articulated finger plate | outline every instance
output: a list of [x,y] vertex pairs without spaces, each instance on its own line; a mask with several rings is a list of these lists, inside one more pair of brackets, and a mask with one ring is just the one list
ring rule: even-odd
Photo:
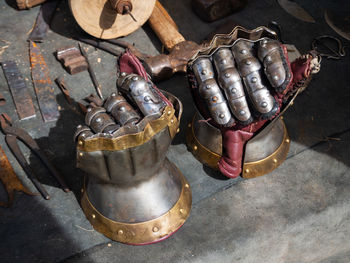
[[112,93],[110,97],[108,97],[104,105],[105,109],[106,107],[107,112],[111,113],[115,120],[123,126],[127,124],[134,124],[138,122],[141,118],[139,115],[126,100],[123,96],[119,95],[116,94],[118,93]]
[[258,49],[258,56],[261,62],[263,62],[264,66],[265,73],[271,85],[279,91],[283,91],[286,87],[286,85],[282,85],[286,82],[286,75],[287,73],[284,67],[283,62],[281,55],[281,48],[279,42],[274,40],[269,40],[265,39],[260,41]]
[[199,86],[199,92],[201,96],[205,101],[208,108],[211,116],[215,122],[221,125],[225,125],[232,124],[234,120],[230,112],[226,101],[224,96],[221,91],[215,79],[214,71],[210,59],[204,58],[195,62],[193,66],[193,70],[198,82]]
[[254,55],[252,47],[252,43],[242,40],[232,47],[234,55],[237,60],[240,73],[243,78],[244,83],[250,98],[252,102],[255,109],[261,114],[263,118],[272,116],[277,110],[276,104],[275,100],[266,87],[263,85],[261,75],[261,65],[258,59]]
[[120,78],[118,80],[118,87],[123,92],[130,96],[135,103],[143,114],[145,116],[153,115],[159,118],[162,114],[162,111],[166,105],[164,101],[154,92],[152,90],[152,84],[147,82],[144,78],[135,74],[127,75],[122,73]]
[[237,119],[245,124],[249,124],[253,120],[247,103],[243,86],[240,75],[235,67],[235,62],[231,50],[228,48],[221,48],[213,55],[213,59],[218,75],[218,81],[220,86],[224,91],[229,105],[232,112]]
[[112,133],[117,130],[120,126],[116,124],[114,120],[107,114],[105,109],[101,107],[98,107],[94,108],[88,108],[87,111],[85,118],[85,123],[96,133]]

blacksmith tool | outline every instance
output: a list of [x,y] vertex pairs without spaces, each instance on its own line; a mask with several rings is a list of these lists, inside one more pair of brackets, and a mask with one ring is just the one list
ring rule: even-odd
[[52,121],[56,121],[59,116],[59,112],[57,103],[52,82],[49,75],[49,69],[39,48],[37,44],[31,41],[30,42],[30,59],[33,83],[35,88],[35,92],[37,97],[39,106],[44,122]]
[[311,45],[313,50],[315,50],[319,56],[329,59],[339,59],[345,56],[346,55],[345,48],[342,43],[341,40],[335,37],[328,35],[324,35],[318,37],[313,40]]
[[0,125],[2,130],[5,135],[5,139],[10,149],[23,169],[26,173],[37,189],[44,198],[44,199],[48,200],[50,197],[46,190],[40,183],[33,172],[20,149],[17,140],[19,140],[25,144],[41,161],[45,165],[47,169],[57,181],[65,192],[70,191],[64,180],[58,172],[49,162],[33,138],[24,130],[18,127],[12,126],[11,120],[7,114],[0,114]]
[[62,64],[69,74],[73,75],[79,73],[88,69],[88,66],[85,57],[83,56],[78,48],[74,46],[70,46],[72,47],[61,48],[56,52],[56,56],[57,58]]
[[27,119],[31,118],[36,116],[34,107],[33,102],[26,85],[21,74],[18,69],[17,64],[13,61],[6,61],[1,63],[2,69],[3,67],[4,74],[7,80],[9,88],[11,92],[14,103],[16,107],[16,110],[20,120]]
[[337,33],[341,36],[350,41],[350,16],[348,15],[344,16],[332,13],[330,10],[326,10],[324,14],[324,17],[328,25]]
[[191,1],[193,11],[203,20],[207,22],[212,22],[227,16],[240,10],[245,7],[248,1],[246,0],[193,0]]
[[85,51],[79,42],[79,47],[82,54],[85,58],[88,66],[88,71],[94,86],[97,93],[99,97],[103,100],[102,92],[101,91],[101,87],[97,80],[91,65],[89,62],[88,57]]
[[31,195],[35,195],[37,194],[33,193],[26,188],[21,182],[14,171],[5,153],[2,148],[1,146],[0,149],[0,180],[4,186],[8,196],[8,200],[7,203],[3,202],[0,202],[0,206],[8,208],[9,207],[11,207],[14,201],[15,193],[15,191],[20,191],[26,194]]
[[282,8],[288,13],[294,17],[302,21],[311,23],[315,23],[315,19],[303,8],[297,3],[295,1],[291,0],[277,0],[277,1]]

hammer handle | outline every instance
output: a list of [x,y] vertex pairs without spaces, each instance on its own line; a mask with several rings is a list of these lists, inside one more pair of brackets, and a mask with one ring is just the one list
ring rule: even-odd
[[30,8],[43,3],[47,1],[48,0],[16,0],[17,5],[18,9],[22,10],[25,9],[30,9]]
[[179,43],[185,41],[185,38],[180,34],[176,25],[168,13],[158,0],[156,3],[152,13],[148,21],[149,24],[157,36],[168,51],[171,51],[174,46]]

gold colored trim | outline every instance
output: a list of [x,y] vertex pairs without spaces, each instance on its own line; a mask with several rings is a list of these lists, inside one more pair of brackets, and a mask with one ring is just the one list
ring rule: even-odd
[[145,244],[159,241],[167,237],[173,233],[184,224],[190,213],[192,200],[191,190],[188,183],[180,171],[178,170],[181,177],[182,185],[180,196],[176,204],[166,213],[155,219],[139,223],[123,223],[112,220],[102,215],[91,203],[85,190],[85,182],[84,185],[84,191],[81,202],[81,205],[86,216],[96,231],[101,233],[113,240],[124,243],[133,244]]
[[286,159],[289,149],[290,145],[290,141],[286,127],[285,123],[282,120],[284,132],[284,136],[281,145],[276,149],[274,153],[267,157],[258,161],[252,162],[244,163],[242,171],[242,177],[247,178],[252,178],[264,175],[271,172],[279,166]]
[[215,170],[218,170],[218,163],[221,157],[221,155],[217,154],[201,144],[197,139],[195,135],[194,128],[194,124],[196,115],[195,114],[192,120],[192,123],[188,125],[188,127],[186,135],[186,143],[189,149],[197,160],[198,160],[205,165]]
[[[269,173],[275,169],[285,160],[289,150],[290,145],[290,141],[286,127],[284,122],[282,120],[284,132],[284,137],[282,142],[280,146],[269,156],[265,158],[258,161],[245,163],[243,165],[241,176],[245,178],[252,178],[260,176]],[[209,149],[203,145],[197,140],[194,130],[194,125],[195,117],[194,117],[191,124],[189,124],[186,136],[186,142],[189,149],[197,160],[198,160],[205,165],[215,170],[218,170],[218,163],[221,157],[221,155],[213,152]]]
[[163,112],[162,116],[155,120],[150,121],[145,127],[143,131],[137,133],[131,134],[127,134],[119,137],[113,138],[103,137],[82,139],[81,142],[77,146],[78,151],[81,152],[104,151],[102,150],[111,151],[123,150],[141,145],[148,141],[156,134],[166,127],[169,127],[169,132],[172,139],[174,137],[179,126],[179,119],[175,115],[175,109],[169,106],[166,106]]

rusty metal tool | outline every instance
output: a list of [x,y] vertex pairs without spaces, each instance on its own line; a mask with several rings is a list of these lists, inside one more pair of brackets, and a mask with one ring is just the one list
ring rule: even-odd
[[78,48],[74,46],[70,46],[72,47],[62,48],[57,50],[56,55],[57,58],[62,64],[69,74],[73,75],[86,70],[88,69],[88,65],[86,60],[84,56],[83,56]]
[[33,172],[20,149],[18,143],[18,139],[22,142],[37,156],[46,167],[51,174],[57,181],[65,192],[70,191],[64,180],[58,172],[50,163],[45,156],[45,155],[41,150],[38,145],[32,137],[24,130],[18,127],[12,126],[11,120],[7,114],[0,114],[0,125],[2,130],[5,135],[5,139],[10,149],[25,172],[34,185],[43,197],[47,200],[51,197],[40,183]]
[[87,62],[88,67],[88,71],[94,86],[97,93],[100,98],[103,99],[102,93],[101,91],[101,87],[97,80],[90,63],[89,62],[88,57],[85,51],[81,45],[82,44],[78,43],[79,45],[80,50],[82,54],[85,58]]
[[45,2],[45,3],[41,6],[34,25],[33,29],[30,34],[28,38],[29,41],[41,42],[45,39],[53,17],[57,7],[61,0],[54,0]]
[[57,103],[53,87],[52,82],[49,76],[49,70],[47,65],[39,48],[36,43],[30,41],[30,59],[31,65],[32,77],[39,106],[44,122],[53,121],[57,120],[59,116],[59,112]]
[[1,63],[3,70],[9,86],[16,108],[18,116],[20,120],[27,119],[31,118],[36,116],[34,107],[33,102],[26,85],[21,74],[18,69],[16,63],[13,61],[6,61]]
[[2,148],[1,146],[0,149],[0,180],[4,186],[8,196],[8,199],[7,203],[3,202],[0,202],[0,206],[5,207],[7,208],[12,206],[14,201],[15,193],[15,191],[20,191],[26,194],[31,195],[38,195],[34,193],[33,193],[26,188],[21,182],[14,171],[5,153]]
[[227,16],[240,10],[245,7],[248,1],[246,0],[193,0],[191,1],[193,11],[203,20],[207,22],[212,22]]
[[70,96],[69,90],[68,90],[64,81],[63,77],[59,77],[55,79],[55,81],[59,88],[60,88],[66,99],[69,104],[72,104],[72,98]]
[[280,6],[288,13],[294,17],[302,21],[306,22],[315,23],[315,19],[303,8],[297,3],[295,1],[291,0],[277,0]]

